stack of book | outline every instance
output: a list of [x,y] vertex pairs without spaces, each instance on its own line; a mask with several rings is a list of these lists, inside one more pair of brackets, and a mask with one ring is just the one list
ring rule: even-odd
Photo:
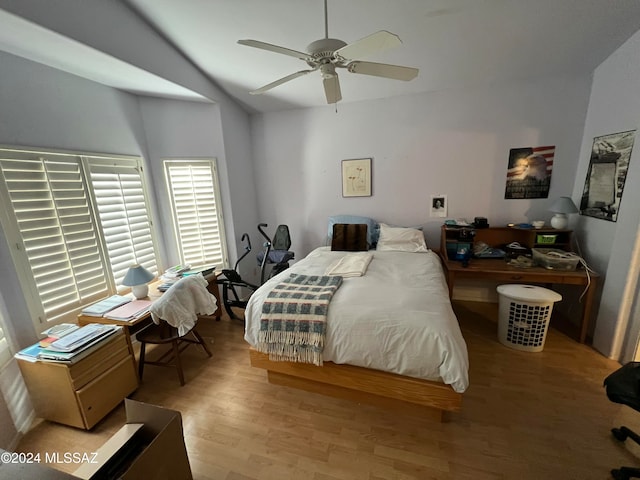
[[190,269],[190,264],[179,264],[181,265],[176,265],[167,269],[160,277],[162,284],[158,286],[158,290],[162,292],[166,291],[169,288],[181,278],[182,274]]
[[204,265],[202,266],[190,268],[189,270],[183,272],[182,275],[184,277],[192,275],[202,274],[204,276],[208,275],[214,272],[216,267],[215,265]]
[[191,268],[187,265],[182,266],[178,266],[180,270],[176,270],[177,267],[173,267],[160,277],[163,282],[157,287],[159,291],[164,292],[167,290],[181,278],[187,276],[201,274],[204,276],[208,275],[214,272],[216,267],[215,265],[205,265]]

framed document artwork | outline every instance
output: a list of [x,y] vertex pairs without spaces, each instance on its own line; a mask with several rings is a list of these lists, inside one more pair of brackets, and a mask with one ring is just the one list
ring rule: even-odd
[[624,187],[626,177],[635,137],[636,131],[632,130],[623,132],[595,137],[593,143],[588,171],[581,200],[580,211],[582,215],[589,216],[609,221],[616,222]]
[[342,193],[343,197],[359,197],[372,195],[372,158],[364,158],[362,159],[351,159],[342,161]]

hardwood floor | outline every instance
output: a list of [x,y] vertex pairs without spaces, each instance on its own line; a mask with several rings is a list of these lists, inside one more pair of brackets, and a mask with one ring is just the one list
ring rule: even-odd
[[[185,441],[195,479],[254,480],[310,479],[314,480],[505,479],[608,479],[611,467],[640,465],[639,460],[611,437],[610,429],[626,407],[608,402],[601,381],[620,365],[552,328],[549,332],[543,353],[528,353],[506,348],[497,341],[497,309],[495,305],[467,302],[453,302],[469,349],[471,379],[460,413],[447,414],[443,424],[424,419],[414,412],[390,411],[269,384],[264,371],[250,367],[242,323],[223,317],[220,322],[200,321],[199,330],[211,344],[212,359],[192,347],[185,352],[186,386],[180,387],[175,371],[151,366],[146,369],[143,383],[131,398],[179,410],[183,417]],[[120,407],[89,432],[41,421],[22,439],[19,452],[92,452],[125,423],[124,408]],[[71,472],[76,466],[59,464],[54,467]]]

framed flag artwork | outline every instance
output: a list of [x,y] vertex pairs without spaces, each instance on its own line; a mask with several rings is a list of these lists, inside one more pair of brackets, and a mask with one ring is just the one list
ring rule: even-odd
[[505,194],[505,199],[520,199],[547,198],[549,191],[555,150],[555,146],[543,146],[541,147],[533,147],[517,148],[511,149],[509,154]]

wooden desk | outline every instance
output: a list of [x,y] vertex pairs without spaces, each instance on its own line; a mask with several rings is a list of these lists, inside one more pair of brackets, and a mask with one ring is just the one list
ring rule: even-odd
[[[110,324],[122,326],[130,348],[134,351],[132,345],[131,336],[145,328],[152,323],[151,314],[147,313],[131,321],[115,320],[103,317],[99,317],[83,315],[78,315],[77,320],[78,325],[83,326],[91,323]],[[217,308],[213,316],[218,321],[222,315],[222,309],[217,281],[217,278],[222,272],[215,272],[205,276],[205,278],[209,283],[206,289],[216,297]],[[149,284],[149,294],[147,298],[153,301],[158,299],[163,294],[156,288],[164,282],[159,280]]]
[[504,259],[472,259],[466,268],[460,261],[447,260],[446,253],[439,251],[447,280],[450,299],[452,296],[455,283],[458,278],[468,278],[509,283],[565,284],[581,286],[587,290],[583,300],[583,311],[580,325],[579,342],[585,343],[594,295],[596,288],[598,274],[590,273],[590,281],[585,270],[551,270],[540,267],[520,268],[509,265]]

